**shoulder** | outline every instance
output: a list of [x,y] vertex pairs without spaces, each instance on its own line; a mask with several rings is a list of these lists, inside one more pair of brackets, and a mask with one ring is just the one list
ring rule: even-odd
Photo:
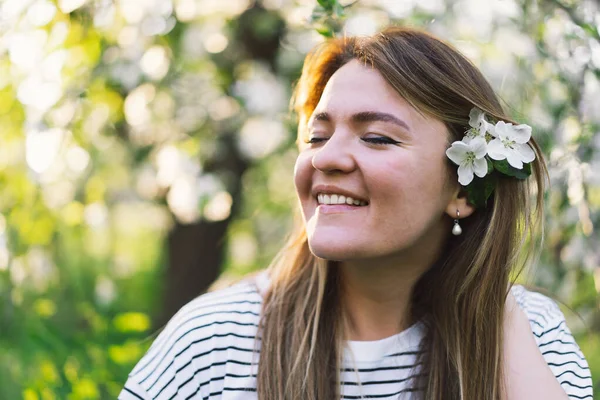
[[139,398],[155,398],[168,393],[168,397],[183,390],[199,390],[202,383],[211,373],[212,365],[223,365],[231,358],[242,358],[253,354],[262,304],[262,297],[254,280],[245,280],[229,287],[205,294],[193,300],[180,309],[158,336],[149,349],[130,374],[120,399],[135,398],[125,396],[143,391]]
[[514,285],[511,290],[519,306],[525,313],[529,321],[532,332],[539,349],[550,368],[571,399],[592,399],[593,392],[591,376],[587,361],[576,342],[567,324],[564,315],[555,301],[540,293],[529,290],[520,285]]
[[565,318],[555,301],[540,293],[529,290],[520,285],[514,285],[511,290],[515,298],[517,303],[527,316],[531,325],[533,333],[539,338],[543,333],[543,328],[548,328],[551,322],[564,323]]

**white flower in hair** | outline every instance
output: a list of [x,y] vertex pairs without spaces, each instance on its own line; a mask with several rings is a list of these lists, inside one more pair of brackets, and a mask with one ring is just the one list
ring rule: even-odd
[[447,149],[446,154],[454,163],[458,165],[458,180],[461,185],[465,186],[472,182],[474,174],[481,178],[487,174],[488,166],[485,157],[487,153],[487,145],[486,140],[482,137],[476,137],[466,141],[457,141],[453,142],[451,147]]
[[485,118],[485,113],[481,110],[477,108],[472,108],[469,114],[469,124],[471,127],[466,133],[465,137],[463,139],[464,142],[468,142],[477,137],[484,137],[485,139],[486,132],[493,130],[493,125],[488,122]]
[[535,158],[535,154],[531,147],[527,144],[531,137],[531,127],[524,124],[514,126],[513,124],[498,121],[491,133],[495,138],[488,143],[488,153],[489,157],[495,160],[501,160],[506,159],[511,166],[518,169],[523,169],[523,163],[532,162]]

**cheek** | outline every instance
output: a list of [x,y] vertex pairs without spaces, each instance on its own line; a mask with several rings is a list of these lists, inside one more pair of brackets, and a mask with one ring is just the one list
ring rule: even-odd
[[294,182],[296,190],[297,195],[301,200],[307,198],[310,194],[312,182],[312,175],[313,169],[310,154],[304,153],[300,153],[297,158],[294,168]]
[[431,208],[440,208],[447,199],[451,188],[449,184],[447,167],[439,157],[427,159],[407,156],[381,164],[371,171],[378,171],[377,176],[372,176],[366,179],[368,185],[372,186],[372,192],[382,194],[392,201],[384,203],[399,210],[412,209],[414,213],[416,208],[432,212]]

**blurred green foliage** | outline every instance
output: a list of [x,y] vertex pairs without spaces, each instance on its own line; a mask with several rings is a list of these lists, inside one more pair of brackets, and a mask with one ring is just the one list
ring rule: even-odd
[[[482,69],[517,120],[529,122],[548,159],[551,180],[547,195],[545,246],[532,274],[534,283],[549,289],[581,316],[565,312],[592,369],[596,393],[600,397],[600,244],[598,229],[600,221],[600,12],[595,1],[528,0],[476,1],[403,1],[265,0],[257,4],[248,0],[89,0],[6,0],[0,4],[0,325],[0,399],[115,399],[133,365],[148,348],[156,328],[151,325],[162,304],[166,236],[175,224],[225,220],[232,213],[231,176],[210,166],[223,150],[225,136],[234,138],[239,152],[251,167],[242,176],[243,201],[228,228],[225,277],[239,276],[267,265],[290,227],[293,203],[294,123],[286,111],[292,83],[298,76],[304,54],[324,37],[341,33],[368,34],[391,23],[419,26],[451,41]],[[263,44],[247,55],[251,39]]]

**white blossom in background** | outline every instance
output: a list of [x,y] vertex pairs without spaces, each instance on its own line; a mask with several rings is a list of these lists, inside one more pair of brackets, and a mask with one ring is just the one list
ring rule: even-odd
[[51,284],[53,280],[57,278],[57,270],[55,265],[52,260],[51,255],[45,250],[39,247],[35,247],[30,249],[27,255],[27,264],[28,276],[27,280],[30,285],[39,292],[45,292]]
[[117,292],[115,282],[106,276],[98,276],[96,280],[95,293],[96,301],[100,304],[104,306],[110,305],[116,297]]
[[4,216],[0,213],[0,271],[6,271],[8,267],[10,259],[10,253],[8,249],[7,243],[7,239],[5,230],[6,226],[6,221]]
[[149,83],[145,83],[135,89],[126,97],[123,108],[126,121],[131,125],[135,127],[136,126],[146,125],[150,123],[152,116],[149,106],[150,102],[154,99],[156,92],[155,86]]
[[[582,118],[585,121],[600,124],[600,80],[596,77],[592,71],[587,71],[584,76],[584,92],[580,103]],[[597,68],[600,69],[600,43],[596,43],[594,52],[597,53],[598,60],[598,64]],[[597,139],[600,135],[596,135]]]
[[20,256],[12,259],[12,260],[9,266],[9,274],[11,282],[14,286],[19,287],[23,284],[26,279],[28,274],[26,266],[26,262],[24,256]]
[[389,13],[391,18],[398,19],[408,17],[412,11],[415,6],[417,2],[416,0],[407,0],[403,1],[391,0],[378,0],[381,7],[385,9],[385,11]]
[[231,212],[231,207],[233,203],[233,199],[229,193],[225,191],[220,191],[213,196],[208,202],[205,206],[203,210],[203,215],[207,220],[212,221],[219,221],[224,220],[230,216]]
[[158,195],[159,191],[159,187],[157,181],[156,171],[149,165],[144,165],[141,169],[137,171],[136,176],[135,187],[138,194],[143,198],[148,200],[152,200]]
[[87,0],[58,0],[58,5],[60,9],[63,13],[67,14],[83,6],[83,5],[87,3]]
[[240,14],[248,8],[251,4],[251,0],[229,0],[225,1],[221,0],[180,0],[175,3],[177,3],[176,8],[184,19],[190,20],[208,16],[212,17],[221,15],[227,18],[232,18]]
[[106,227],[108,223],[108,219],[109,213],[107,208],[105,204],[101,203],[93,203],[86,206],[84,210],[84,219],[87,225],[94,229],[100,229]]
[[171,86],[171,93],[175,102],[178,106],[175,111],[175,120],[182,130],[189,132],[196,130],[206,122],[207,118],[207,109],[216,101],[223,96],[223,91],[216,83],[213,78],[212,73],[216,71],[216,67],[211,66],[200,72],[180,74],[178,78]]
[[177,219],[179,221],[183,223],[192,223],[197,221],[203,217],[208,220],[215,221],[223,220],[229,216],[232,203],[231,196],[225,190],[224,185],[216,175],[212,174],[190,175],[192,174],[183,174],[178,176],[171,185],[167,197],[167,202],[170,210]]
[[181,57],[184,58],[201,59],[205,54],[205,50],[201,40],[198,40],[198,37],[203,34],[203,24],[197,23],[191,25],[184,29],[182,36],[180,40],[180,45],[182,48],[182,52]]
[[84,171],[88,166],[90,162],[90,156],[88,152],[83,148],[77,145],[73,145],[67,150],[66,155],[66,163],[71,172],[72,172],[77,176],[84,172]]
[[143,27],[142,31],[148,36],[167,33],[168,32],[157,29],[158,27],[167,28],[166,19],[172,15],[173,7],[171,0],[121,0],[117,2],[118,10],[127,23]]
[[280,146],[284,141],[288,133],[285,127],[281,121],[272,118],[258,117],[250,117],[244,124],[239,132],[239,137],[238,146],[241,152],[246,156],[252,159],[260,159],[270,154]]
[[38,0],[33,3],[28,9],[26,15],[27,20],[31,25],[39,27],[44,26],[50,22],[54,17],[56,13],[56,8],[55,4],[47,0]]
[[214,121],[218,121],[233,117],[240,114],[241,109],[240,105],[237,100],[229,96],[223,96],[218,99],[210,106],[208,111],[210,116]]
[[41,62],[45,52],[45,47],[48,35],[43,29],[35,29],[22,32],[12,32],[3,37],[7,44],[9,58],[12,64],[17,67],[21,73],[29,73],[34,72]]
[[266,65],[256,62],[250,62],[245,65],[245,70],[240,79],[234,85],[234,94],[242,98],[245,105],[249,113],[254,114],[258,114],[275,115],[286,110],[288,106],[288,96],[287,89],[279,79],[269,71]]
[[201,215],[200,213],[199,194],[198,186],[194,177],[185,175],[177,177],[171,185],[168,193],[166,197],[167,203],[169,208],[178,221],[185,224],[192,223],[198,221]]
[[234,264],[242,267],[249,266],[255,261],[258,254],[258,244],[256,238],[251,234],[247,232],[240,232],[232,235],[228,246],[228,251]]
[[346,21],[344,28],[344,33],[349,36],[360,36],[371,35],[377,32],[383,24],[377,21],[376,17],[374,12],[364,12],[350,18]]
[[182,151],[172,145],[166,145],[157,152],[155,159],[155,164],[157,171],[157,182],[160,187],[166,188],[173,184],[178,177],[186,176],[195,179],[200,175],[202,169],[198,161],[193,159]]
[[56,211],[57,211],[68,204],[75,198],[76,188],[73,182],[67,179],[55,179],[53,182],[45,183],[42,188],[42,192],[44,203],[47,207]]
[[142,70],[146,76],[153,80],[160,80],[167,74],[170,64],[170,60],[166,50],[163,46],[152,46],[145,52],[140,61],[140,65]]
[[18,17],[20,17],[31,4],[34,0],[5,0],[0,3],[0,21],[7,22],[14,24]]
[[155,164],[157,169],[156,180],[158,187],[169,188],[166,198],[169,209],[178,220],[183,223],[191,223],[201,219],[201,206],[205,199],[212,197],[216,193],[224,188],[221,183],[213,174],[203,174],[200,164],[182,151],[171,145],[168,145],[160,149],[155,158]]
[[60,152],[68,132],[62,129],[55,128],[44,130],[30,129],[26,131],[25,150],[27,164],[34,172],[41,174],[48,170],[53,164]]
[[63,85],[61,72],[67,58],[66,50],[58,50],[47,53],[50,48],[48,35],[44,29],[36,29],[32,26],[28,28],[24,25],[20,30],[14,30],[9,32],[2,38],[3,44],[7,48],[10,62],[15,67],[11,69],[12,79],[17,85],[17,98],[26,108],[28,122],[36,122],[41,120],[43,114],[56,104],[63,95]]
[[115,22],[116,13],[117,9],[116,5],[113,0],[98,0],[94,3],[95,11],[93,16],[94,20],[94,26],[100,30],[106,29],[108,30],[112,29]]

